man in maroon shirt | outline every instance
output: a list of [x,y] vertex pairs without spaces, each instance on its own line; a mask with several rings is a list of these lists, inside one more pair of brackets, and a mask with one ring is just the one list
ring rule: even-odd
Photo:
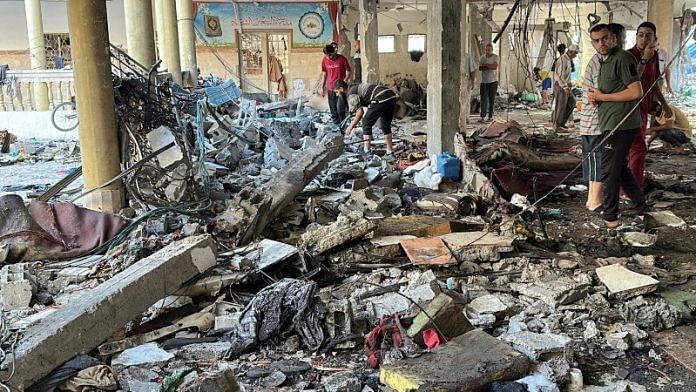
[[351,73],[351,68],[348,60],[343,56],[335,52],[336,48],[332,45],[327,45],[324,49],[324,57],[321,64],[322,74],[321,86],[322,90],[321,95],[323,98],[328,90],[328,101],[333,122],[337,124],[341,123],[347,116],[347,104],[344,98],[336,94],[333,90],[334,83],[338,80],[342,80],[348,83]]
[[660,77],[657,50],[658,44],[657,45],[656,26],[647,20],[639,25],[636,35],[636,44],[630,51],[634,56],[638,62],[638,72],[641,78],[641,82],[644,94],[644,97],[640,103],[640,109],[642,124],[639,132],[634,140],[629,153],[629,167],[640,187],[642,188],[644,184],[644,172],[647,152],[646,137],[646,131],[648,123],[648,116],[653,104],[653,101],[658,100],[664,108],[668,106],[659,88],[655,81]]

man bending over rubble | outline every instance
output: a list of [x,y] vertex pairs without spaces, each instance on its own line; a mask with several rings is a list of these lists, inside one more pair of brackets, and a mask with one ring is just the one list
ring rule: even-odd
[[355,113],[355,117],[346,130],[346,135],[350,135],[357,123],[362,119],[363,140],[364,152],[368,154],[371,150],[372,130],[378,119],[380,120],[380,127],[385,136],[386,144],[386,157],[391,159],[393,152],[391,125],[396,107],[396,102],[398,97],[395,91],[387,87],[373,84],[363,83],[353,86],[349,89],[347,83],[342,80],[337,80],[334,85],[333,88],[336,93],[344,97],[348,96],[348,104],[350,113]]
[[628,165],[628,154],[632,144],[641,126],[641,117],[638,101],[642,96],[643,92],[635,59],[631,54],[618,47],[616,34],[612,33],[607,24],[598,24],[591,29],[592,45],[600,55],[600,70],[597,88],[592,87],[588,89],[588,102],[598,105],[598,114],[604,142],[603,146],[602,179],[605,188],[603,202],[604,227],[615,228],[619,226],[618,216],[619,208],[619,190],[622,186],[633,202],[638,213],[645,213],[648,209],[643,193]]

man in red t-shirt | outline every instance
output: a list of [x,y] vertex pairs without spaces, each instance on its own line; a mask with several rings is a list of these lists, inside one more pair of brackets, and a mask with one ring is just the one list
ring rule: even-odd
[[[646,131],[648,123],[648,116],[654,101],[657,100],[662,104],[662,108],[668,106],[660,90],[659,85],[654,82],[660,77],[657,50],[658,46],[656,32],[656,26],[647,20],[639,25],[636,35],[636,44],[630,51],[634,56],[638,62],[638,72],[641,78],[641,82],[644,94],[644,98],[640,103],[640,109],[642,124],[639,132],[636,136],[630,150],[628,158],[629,162],[629,167],[640,187],[642,188],[644,184],[644,174],[647,151],[646,138]],[[650,87],[655,83],[654,87]]]
[[324,49],[324,56],[321,66],[322,73],[321,88],[321,96],[324,97],[328,90],[328,101],[333,122],[336,124],[342,123],[347,116],[347,104],[344,98],[336,94],[333,90],[334,83],[338,80],[343,80],[348,82],[351,74],[351,67],[348,60],[343,56],[335,52],[336,48],[332,45],[327,45]]

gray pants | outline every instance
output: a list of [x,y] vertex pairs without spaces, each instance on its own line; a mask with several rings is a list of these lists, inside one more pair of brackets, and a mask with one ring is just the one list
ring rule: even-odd
[[498,82],[494,82],[490,83],[480,83],[480,89],[481,107],[480,112],[481,118],[487,117],[491,118],[493,113],[495,101],[496,93],[497,95]]
[[562,127],[566,127],[566,124],[571,117],[576,104],[576,100],[571,91],[566,97],[564,90],[555,82],[553,88],[555,104],[552,116],[554,125],[555,128]]

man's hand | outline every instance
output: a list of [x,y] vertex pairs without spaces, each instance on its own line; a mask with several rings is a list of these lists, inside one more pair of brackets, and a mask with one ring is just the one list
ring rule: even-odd
[[570,91],[569,87],[564,87],[563,90],[565,96],[569,96],[570,95]]
[[642,58],[648,60],[650,60],[655,54],[658,47],[657,41],[645,47],[643,55]]
[[352,124],[351,126],[350,124],[346,129],[345,134],[347,135],[345,136],[350,136],[352,132],[353,128]]
[[603,93],[602,93],[598,90],[592,87],[591,86],[588,90],[587,98],[590,103],[595,104],[602,101],[603,97]]
[[326,89],[324,88],[322,88],[320,94],[321,97],[325,97],[326,95]]

